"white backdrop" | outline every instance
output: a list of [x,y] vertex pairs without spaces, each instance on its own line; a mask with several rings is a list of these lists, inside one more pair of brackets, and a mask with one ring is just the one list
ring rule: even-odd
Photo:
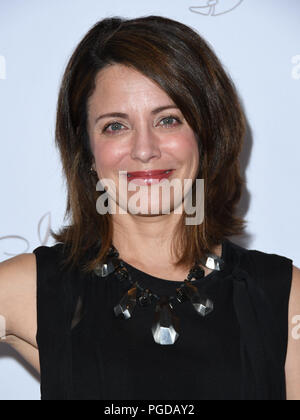
[[[300,266],[299,239],[299,156],[300,152],[299,123],[300,97],[300,0],[174,0],[170,2],[158,0],[145,1],[135,0],[0,0],[0,134],[1,142],[0,165],[1,200],[0,213],[0,262],[22,252],[31,252],[36,246],[53,244],[48,232],[50,226],[56,228],[62,224],[65,207],[65,193],[61,177],[61,168],[54,142],[55,109],[59,85],[65,65],[73,50],[82,37],[98,20],[115,15],[130,18],[148,15],[162,15],[182,22],[194,28],[209,41],[236,83],[244,104],[249,126],[242,162],[248,184],[241,205],[241,211],[248,221],[247,236],[235,240],[248,248],[283,255],[293,259],[295,265]],[[0,349],[0,400],[36,400],[40,398],[39,383],[32,373],[12,351],[3,345]]]

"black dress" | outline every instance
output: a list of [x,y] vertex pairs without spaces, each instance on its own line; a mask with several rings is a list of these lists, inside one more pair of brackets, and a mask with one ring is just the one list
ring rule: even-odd
[[[194,309],[190,302],[178,304],[174,309],[180,320],[181,332],[176,344],[162,346],[154,342],[151,330],[155,306],[143,308],[137,305],[132,319],[122,320],[115,317],[113,310],[129,287],[129,283],[121,282],[114,273],[105,278],[84,274],[80,270],[64,271],[59,267],[63,256],[63,244],[59,243],[51,247],[42,246],[34,250],[37,260],[37,341],[39,348],[41,371],[41,400],[255,400],[286,400],[285,367],[288,338],[288,308],[291,286],[293,261],[286,257],[243,248],[228,239],[223,239],[223,256],[226,266],[221,272],[215,271],[197,282],[197,287],[214,301],[215,309],[207,318],[202,318]],[[159,295],[174,295],[181,282],[152,277],[127,264],[126,265],[133,278]]]

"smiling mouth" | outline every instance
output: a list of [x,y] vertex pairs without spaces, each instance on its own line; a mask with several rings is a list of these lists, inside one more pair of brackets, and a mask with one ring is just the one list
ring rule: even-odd
[[167,177],[171,175],[174,171],[175,170],[171,169],[169,170],[154,171],[136,172],[128,173],[127,176],[128,179],[159,179]]

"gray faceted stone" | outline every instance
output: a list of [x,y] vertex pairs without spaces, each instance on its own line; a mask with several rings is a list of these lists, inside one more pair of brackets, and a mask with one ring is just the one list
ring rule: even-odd
[[173,345],[177,340],[179,336],[179,320],[176,316],[171,305],[166,297],[161,297],[161,298],[156,307],[154,323],[152,329],[154,340],[157,344],[164,345]]

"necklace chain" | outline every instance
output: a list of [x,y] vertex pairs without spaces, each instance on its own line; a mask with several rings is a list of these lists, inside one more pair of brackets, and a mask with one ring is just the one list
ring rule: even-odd
[[[148,288],[143,288],[139,282],[132,281],[132,277],[125,264],[123,260],[118,257],[119,253],[115,254],[115,258],[117,258],[119,262],[119,268],[117,268],[115,273],[119,280],[123,281],[128,280],[132,287],[134,284],[143,296],[146,294],[150,296],[158,302],[161,298],[161,297]],[[198,279],[204,277],[205,272],[199,265],[195,265],[190,271],[186,279],[181,283],[181,287],[185,282],[192,281],[193,278]],[[172,302],[179,301],[180,304],[182,301],[178,299],[178,292],[177,295],[169,297],[169,301]]]

